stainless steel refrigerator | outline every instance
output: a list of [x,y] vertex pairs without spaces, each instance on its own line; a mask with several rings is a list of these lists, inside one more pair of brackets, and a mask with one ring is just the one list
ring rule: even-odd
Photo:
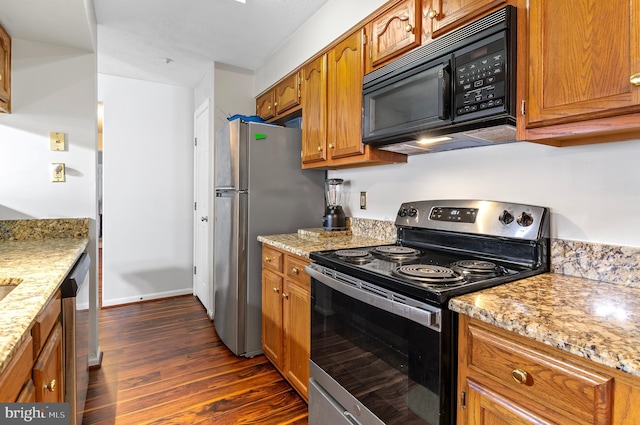
[[220,338],[231,351],[240,356],[252,357],[261,353],[261,245],[257,240],[257,236],[287,233],[295,233],[300,228],[319,227],[324,209],[324,170],[301,170],[301,130],[257,123],[245,123],[238,119],[228,123],[216,133],[214,153],[215,196],[214,203],[214,289],[215,297],[214,326]]

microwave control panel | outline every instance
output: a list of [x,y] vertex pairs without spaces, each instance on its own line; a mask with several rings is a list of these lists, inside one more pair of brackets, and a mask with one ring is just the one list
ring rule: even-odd
[[483,45],[456,57],[454,61],[455,70],[454,79],[455,104],[454,112],[455,116],[463,116],[469,114],[477,115],[485,110],[495,113],[498,108],[505,110],[506,65],[506,50],[503,38],[488,44]]

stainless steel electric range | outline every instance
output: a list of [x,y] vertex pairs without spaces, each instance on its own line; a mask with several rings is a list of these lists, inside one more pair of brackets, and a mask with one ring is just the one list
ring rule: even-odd
[[434,200],[402,203],[396,216],[397,244],[314,252],[309,257],[314,261],[306,269],[311,278],[312,295],[309,400],[309,425],[363,424],[442,425],[455,423],[456,398],[457,315],[448,309],[447,302],[452,297],[549,271],[549,212],[547,208],[513,203],[473,200]]

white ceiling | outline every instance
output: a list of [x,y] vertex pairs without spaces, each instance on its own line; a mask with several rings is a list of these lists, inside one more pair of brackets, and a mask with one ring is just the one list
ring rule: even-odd
[[[272,53],[299,27],[329,0],[246,0],[246,4],[233,0],[93,0],[97,22],[97,42],[98,72],[194,88],[212,63],[218,62],[251,70],[261,67]],[[92,50],[84,3],[92,0],[0,0],[0,22],[14,38],[66,46],[86,50]]]

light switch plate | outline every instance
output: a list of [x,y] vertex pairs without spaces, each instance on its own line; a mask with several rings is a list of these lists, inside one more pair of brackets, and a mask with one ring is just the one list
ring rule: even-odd
[[64,151],[65,149],[65,133],[54,132],[50,132],[50,149],[54,151]]
[[64,182],[65,180],[65,164],[63,163],[52,163],[51,166],[51,181],[54,182]]

